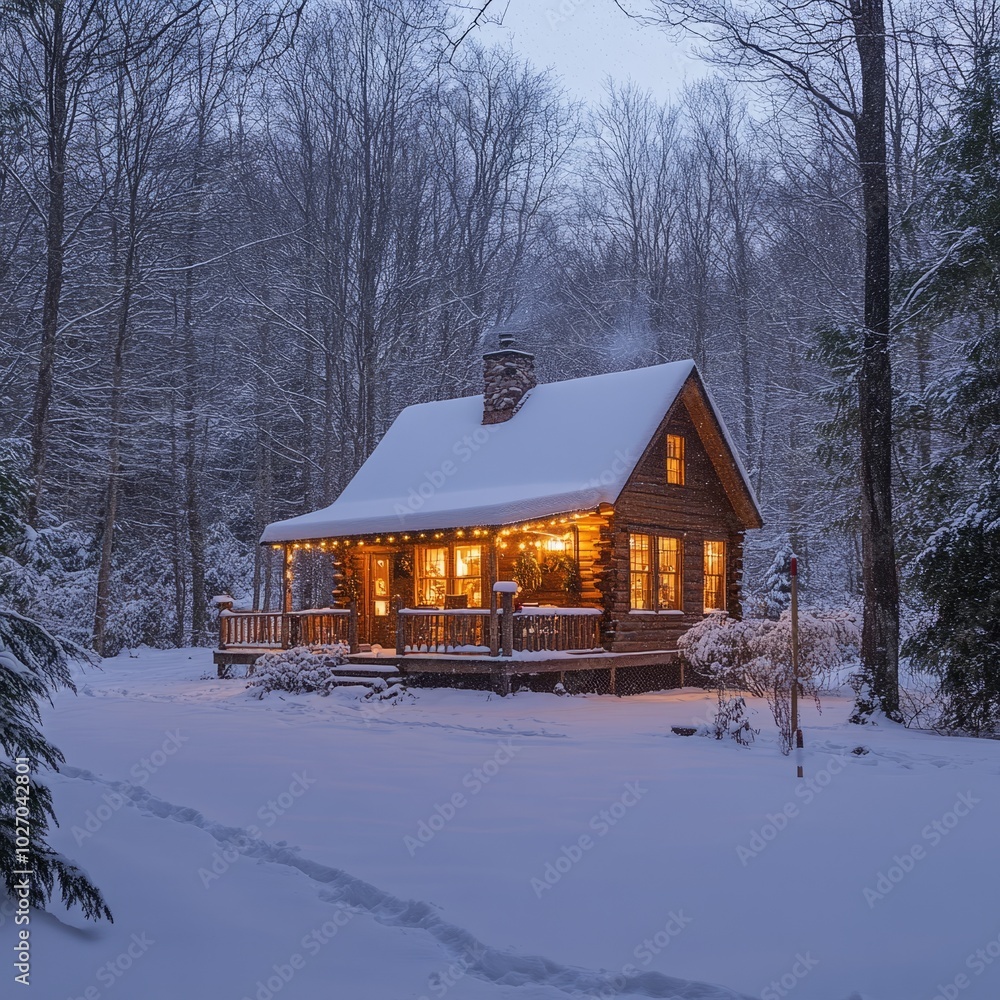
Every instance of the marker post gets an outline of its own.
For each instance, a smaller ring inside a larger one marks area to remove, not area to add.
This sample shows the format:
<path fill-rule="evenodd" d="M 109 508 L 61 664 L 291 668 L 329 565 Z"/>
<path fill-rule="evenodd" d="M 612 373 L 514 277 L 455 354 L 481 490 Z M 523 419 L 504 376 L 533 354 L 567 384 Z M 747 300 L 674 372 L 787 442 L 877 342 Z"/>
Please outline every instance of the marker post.
<path fill-rule="evenodd" d="M 798 587 L 797 556 L 793 554 L 790 560 L 791 598 L 791 647 L 792 669 L 791 698 L 791 733 L 796 759 L 798 779 L 803 777 L 803 738 L 799 723 L 799 657 L 798 614 Z"/>

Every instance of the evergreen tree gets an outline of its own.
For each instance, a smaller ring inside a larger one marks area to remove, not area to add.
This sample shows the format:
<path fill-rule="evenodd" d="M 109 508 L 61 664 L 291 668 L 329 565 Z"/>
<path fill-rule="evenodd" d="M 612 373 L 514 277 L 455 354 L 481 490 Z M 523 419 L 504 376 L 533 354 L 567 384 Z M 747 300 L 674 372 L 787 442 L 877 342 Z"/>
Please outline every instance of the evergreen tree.
<path fill-rule="evenodd" d="M 763 600 L 763 608 L 766 618 L 777 621 L 782 612 L 789 608 L 791 603 L 791 560 L 793 553 L 790 541 L 786 537 L 778 547 L 765 577 Z"/>
<path fill-rule="evenodd" d="M 927 406 L 942 416 L 942 442 L 932 464 L 916 487 L 915 505 L 926 542 L 914 564 L 913 581 L 925 611 L 903 650 L 941 678 L 941 725 L 984 735 L 1000 728 L 1000 381 L 1000 156 L 1000 65 L 995 51 L 987 48 L 977 54 L 969 81 L 960 96 L 954 125 L 942 135 L 935 164 L 940 182 L 935 208 L 940 229 L 954 248 L 928 285 L 931 302 L 942 321 L 971 327 L 959 364 L 930 390 Z"/>
<path fill-rule="evenodd" d="M 16 873 L 29 870 L 29 898 L 32 906 L 45 906 L 57 887 L 64 906 L 79 905 L 88 919 L 113 918 L 101 894 L 80 869 L 45 842 L 50 822 L 56 823 L 50 790 L 35 777 L 38 766 L 56 770 L 65 757 L 40 733 L 40 702 L 60 686 L 75 690 L 69 672 L 66 647 L 43 628 L 10 608 L 9 595 L 0 590 L 0 795 L 0 870 L 7 892 L 14 898 L 16 885 L 23 877 Z M 10 550 L 32 534 L 20 515 L 27 498 L 26 484 L 9 452 L 0 455 L 0 559 L 6 568 L 19 565 Z"/>

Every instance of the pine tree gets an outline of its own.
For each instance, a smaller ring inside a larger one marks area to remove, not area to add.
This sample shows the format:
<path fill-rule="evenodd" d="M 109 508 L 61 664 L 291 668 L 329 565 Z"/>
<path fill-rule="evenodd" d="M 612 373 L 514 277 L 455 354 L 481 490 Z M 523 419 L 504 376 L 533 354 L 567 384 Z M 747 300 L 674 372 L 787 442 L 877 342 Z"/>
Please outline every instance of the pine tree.
<path fill-rule="evenodd" d="M 79 905 L 88 919 L 113 918 L 101 894 L 80 869 L 45 842 L 50 822 L 56 823 L 50 790 L 35 777 L 38 766 L 57 770 L 65 757 L 40 733 L 40 701 L 49 700 L 58 686 L 73 689 L 64 645 L 36 623 L 9 608 L 9 598 L 0 590 L 0 801 L 0 870 L 6 890 L 13 897 L 22 872 L 29 871 L 29 898 L 32 906 L 45 906 L 57 887 L 64 906 Z M 18 544 L 30 531 L 20 516 L 28 496 L 26 485 L 10 452 L 0 453 L 0 556 L 7 565 L 17 566 L 7 549 Z"/>
<path fill-rule="evenodd" d="M 926 406 L 947 416 L 942 430 L 948 437 L 915 491 L 923 497 L 920 520 L 926 542 L 914 564 L 913 582 L 924 603 L 924 613 L 903 651 L 940 678 L 942 726 L 979 734 L 994 734 L 1000 727 L 1000 383 L 1000 182 L 1000 64 L 996 51 L 986 47 L 976 55 L 973 71 L 961 96 L 954 125 L 941 136 L 936 163 L 940 192 L 935 208 L 940 228 L 955 248 L 929 286 L 932 304 L 942 320 L 973 325 L 958 369 L 933 386 Z"/>
<path fill-rule="evenodd" d="M 778 547 L 765 577 L 763 600 L 764 615 L 771 620 L 778 620 L 782 612 L 789 608 L 791 603 L 791 560 L 793 553 L 790 541 L 786 537 Z"/>

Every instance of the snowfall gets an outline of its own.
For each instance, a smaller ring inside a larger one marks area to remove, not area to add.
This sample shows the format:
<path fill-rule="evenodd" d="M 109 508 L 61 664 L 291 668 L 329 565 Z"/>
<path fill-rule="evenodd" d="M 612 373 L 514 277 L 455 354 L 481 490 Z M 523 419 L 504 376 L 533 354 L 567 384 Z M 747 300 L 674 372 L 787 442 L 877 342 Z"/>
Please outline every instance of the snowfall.
<path fill-rule="evenodd" d="M 116 922 L 90 924 L 75 911 L 32 912 L 30 995 L 50 1000 L 284 1000 L 341 997 L 360 1000 L 624 997 L 832 1000 L 973 1000 L 1000 997 L 1000 901 L 996 866 L 1000 815 L 1000 743 L 847 723 L 849 699 L 832 697 L 805 709 L 804 779 L 781 751 L 765 704 L 750 702 L 760 734 L 753 746 L 673 733 L 671 727 L 698 727 L 712 714 L 713 696 L 693 688 L 625 698 L 419 689 L 399 701 L 373 704 L 352 688 L 321 696 L 258 695 L 241 680 L 217 680 L 207 650 L 140 651 L 77 670 L 78 695 L 62 691 L 45 716 L 45 733 L 64 751 L 68 763 L 50 780 L 60 824 L 50 841 L 84 868 L 105 893 Z M 1 916 L 9 980 L 14 923 L 8 905 Z"/>

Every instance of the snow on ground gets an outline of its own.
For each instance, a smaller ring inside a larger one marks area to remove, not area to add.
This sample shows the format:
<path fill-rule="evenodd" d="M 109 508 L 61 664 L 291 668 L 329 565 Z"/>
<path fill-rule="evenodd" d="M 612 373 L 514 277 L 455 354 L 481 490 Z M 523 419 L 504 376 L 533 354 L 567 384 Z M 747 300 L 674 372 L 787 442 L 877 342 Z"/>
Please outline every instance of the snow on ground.
<path fill-rule="evenodd" d="M 780 755 L 765 707 L 754 705 L 762 732 L 753 748 L 669 732 L 711 713 L 712 697 L 695 689 L 622 699 L 416 689 L 415 697 L 374 709 L 349 689 L 329 696 L 255 696 L 240 680 L 216 681 L 207 650 L 141 651 L 79 674 L 80 696 L 63 693 L 46 716 L 46 733 L 65 751 L 69 766 L 51 779 L 60 826 L 51 840 L 85 867 L 106 893 L 116 924 L 88 925 L 74 912 L 33 918 L 33 995 L 50 1000 L 163 1000 L 181 997 L 244 1000 L 343 997 L 378 1000 L 645 996 L 714 999 L 741 996 L 803 1000 L 976 1000 L 1000 996 L 1000 909 L 996 901 L 996 832 L 1000 825 L 1000 744 L 846 724 L 847 700 L 806 708 L 806 780 Z M 5 913 L 0 938 L 14 929 Z"/>

